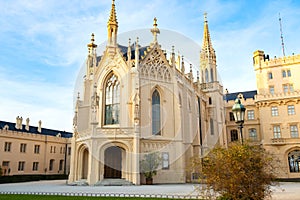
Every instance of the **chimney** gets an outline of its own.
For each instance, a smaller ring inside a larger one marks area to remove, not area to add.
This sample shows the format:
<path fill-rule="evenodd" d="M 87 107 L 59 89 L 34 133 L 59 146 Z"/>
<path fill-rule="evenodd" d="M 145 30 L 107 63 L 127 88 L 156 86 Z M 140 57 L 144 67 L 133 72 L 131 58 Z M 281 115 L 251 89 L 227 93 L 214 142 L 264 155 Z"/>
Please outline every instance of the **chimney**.
<path fill-rule="evenodd" d="M 42 132 L 42 128 L 41 127 L 42 121 L 40 119 L 38 123 L 38 129 L 37 130 L 40 134 Z"/>
<path fill-rule="evenodd" d="M 21 131 L 23 127 L 22 126 L 23 118 L 21 116 L 19 119 L 19 129 L 21 129 Z"/>
<path fill-rule="evenodd" d="M 18 129 L 19 129 L 19 116 L 17 116 L 16 119 L 15 128 Z"/>
<path fill-rule="evenodd" d="M 29 131 L 29 125 L 30 119 L 28 118 L 26 119 L 26 123 L 25 130 L 28 131 Z"/>

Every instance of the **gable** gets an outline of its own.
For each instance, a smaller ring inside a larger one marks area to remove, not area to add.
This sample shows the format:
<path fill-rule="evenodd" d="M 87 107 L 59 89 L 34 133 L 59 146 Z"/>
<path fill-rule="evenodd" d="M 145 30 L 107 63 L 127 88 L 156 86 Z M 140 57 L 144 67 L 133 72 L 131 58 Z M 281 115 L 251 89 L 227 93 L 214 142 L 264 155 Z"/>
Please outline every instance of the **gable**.
<path fill-rule="evenodd" d="M 171 71 L 171 67 L 168 62 L 164 54 L 160 48 L 156 45 L 150 51 L 145 57 L 142 61 L 140 65 L 139 70 L 141 78 L 145 78 L 153 80 L 157 80 L 161 81 L 170 82 L 172 81 Z"/>

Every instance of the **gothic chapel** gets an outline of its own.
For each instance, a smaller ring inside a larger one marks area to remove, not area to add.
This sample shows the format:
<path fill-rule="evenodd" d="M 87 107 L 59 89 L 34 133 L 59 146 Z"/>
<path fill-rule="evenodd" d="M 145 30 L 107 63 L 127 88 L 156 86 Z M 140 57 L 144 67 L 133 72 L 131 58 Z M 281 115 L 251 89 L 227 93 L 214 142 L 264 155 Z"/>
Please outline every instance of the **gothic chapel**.
<path fill-rule="evenodd" d="M 74 121 L 74 132 L 72 141 L 71 165 L 68 183 L 76 184 L 100 185 L 105 179 L 121 179 L 137 185 L 145 184 L 145 178 L 140 172 L 140 161 L 144 155 L 150 152 L 158 152 L 162 159 L 157 174 L 153 179 L 153 183 L 183 183 L 193 181 L 193 172 L 187 172 L 190 158 L 194 156 L 201 156 L 216 145 L 224 145 L 224 121 L 223 88 L 218 80 L 216 65 L 216 56 L 211 42 L 206 15 L 204 19 L 204 29 L 202 49 L 200 55 L 200 65 L 196 80 L 191 69 L 186 74 L 183 57 L 179 58 L 182 62 L 176 62 L 174 50 L 168 58 L 165 52 L 161 48 L 158 35 L 160 31 L 157 26 L 156 17 L 152 28 L 153 40 L 148 46 L 142 47 L 138 45 L 138 39 L 134 45 L 123 46 L 117 43 L 118 35 L 118 25 L 114 0 L 113 0 L 109 20 L 107 26 L 108 39 L 106 48 L 102 56 L 96 54 L 97 46 L 94 42 L 94 34 L 88 47 L 88 55 L 86 61 L 86 73 L 83 84 L 84 94 L 76 102 Z"/>

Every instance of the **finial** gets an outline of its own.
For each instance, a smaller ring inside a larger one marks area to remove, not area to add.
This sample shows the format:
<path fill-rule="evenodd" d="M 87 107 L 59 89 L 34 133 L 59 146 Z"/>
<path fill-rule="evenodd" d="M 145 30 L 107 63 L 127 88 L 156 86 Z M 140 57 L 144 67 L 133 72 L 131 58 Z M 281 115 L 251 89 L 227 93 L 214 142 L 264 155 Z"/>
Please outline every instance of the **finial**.
<path fill-rule="evenodd" d="M 131 38 L 129 38 L 128 45 L 130 48 L 131 44 Z"/>
<path fill-rule="evenodd" d="M 172 54 L 174 54 L 175 53 L 174 46 L 173 44 L 172 49 Z"/>
<path fill-rule="evenodd" d="M 197 81 L 199 81 L 199 71 L 197 71 Z"/>
<path fill-rule="evenodd" d="M 77 96 L 77 100 L 81 99 L 80 98 L 80 92 L 78 92 Z"/>
<path fill-rule="evenodd" d="M 192 72 L 192 64 L 190 64 L 190 72 Z"/>
<path fill-rule="evenodd" d="M 205 12 L 204 15 L 204 22 L 207 22 L 207 12 Z"/>
<path fill-rule="evenodd" d="M 157 18 L 155 16 L 153 26 L 156 27 L 157 27 Z"/>
<path fill-rule="evenodd" d="M 94 43 L 95 39 L 94 38 L 94 33 L 92 33 L 91 36 L 91 44 L 90 42 L 87 46 L 89 50 L 90 53 L 90 50 L 97 47 L 96 43 L 95 45 Z"/>
<path fill-rule="evenodd" d="M 157 19 L 155 16 L 153 24 L 153 29 L 152 27 L 151 31 L 153 35 L 153 44 L 157 43 L 157 34 L 161 33 L 160 32 L 160 31 L 157 27 Z"/>

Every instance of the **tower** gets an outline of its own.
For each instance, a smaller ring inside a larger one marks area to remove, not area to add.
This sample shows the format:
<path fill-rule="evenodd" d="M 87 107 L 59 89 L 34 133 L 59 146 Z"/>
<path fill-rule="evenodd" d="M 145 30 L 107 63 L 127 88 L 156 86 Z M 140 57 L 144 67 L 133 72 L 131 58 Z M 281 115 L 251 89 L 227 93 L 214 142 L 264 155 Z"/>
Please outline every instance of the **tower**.
<path fill-rule="evenodd" d="M 207 108 L 209 115 L 209 127 L 207 131 L 207 137 L 204 142 L 204 144 L 210 147 L 217 143 L 221 144 L 225 144 L 224 138 L 227 138 L 222 134 L 226 133 L 224 131 L 225 126 L 224 121 L 224 116 L 223 109 L 224 111 L 223 100 L 223 87 L 219 81 L 218 82 L 217 73 L 216 56 L 215 51 L 212 45 L 208 26 L 207 15 L 208 14 L 204 13 L 204 24 L 203 41 L 201 50 L 200 55 L 201 87 L 202 91 L 208 96 L 208 103 Z"/>

